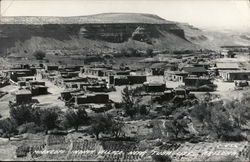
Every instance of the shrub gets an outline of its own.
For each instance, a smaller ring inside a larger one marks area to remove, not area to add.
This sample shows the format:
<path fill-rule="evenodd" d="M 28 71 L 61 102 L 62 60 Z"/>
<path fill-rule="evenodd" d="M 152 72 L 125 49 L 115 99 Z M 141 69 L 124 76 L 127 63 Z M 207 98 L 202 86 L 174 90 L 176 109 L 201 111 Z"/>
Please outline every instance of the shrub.
<path fill-rule="evenodd" d="M 153 49 L 150 49 L 150 48 L 146 50 L 146 55 L 152 57 L 153 57 Z"/>
<path fill-rule="evenodd" d="M 50 108 L 42 110 L 40 120 L 41 120 L 41 124 L 46 130 L 46 134 L 49 129 L 53 129 L 58 127 L 58 121 L 59 115 L 61 112 L 59 108 L 55 107 L 51 108 Z"/>
<path fill-rule="evenodd" d="M 37 51 L 36 51 L 33 53 L 34 57 L 38 60 L 43 60 L 46 55 L 46 53 L 40 50 L 39 50 Z"/>
<path fill-rule="evenodd" d="M 2 129 L 4 137 L 6 137 L 10 139 L 10 137 L 16 134 L 17 133 L 17 129 L 15 128 L 17 128 L 17 124 L 16 124 L 15 120 L 14 120 L 11 118 L 7 118 L 0 121 L 0 129 Z"/>
<path fill-rule="evenodd" d="M 28 147 L 30 146 L 23 145 L 21 146 L 19 146 L 16 150 L 16 156 L 19 157 L 26 157 L 28 153 L 30 148 Z"/>

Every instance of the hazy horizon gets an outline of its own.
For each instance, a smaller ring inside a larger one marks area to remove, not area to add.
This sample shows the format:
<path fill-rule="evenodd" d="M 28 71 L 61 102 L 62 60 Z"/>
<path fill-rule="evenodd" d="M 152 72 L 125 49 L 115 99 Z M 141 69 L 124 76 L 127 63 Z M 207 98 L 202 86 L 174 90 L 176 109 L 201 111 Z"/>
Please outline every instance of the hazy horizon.
<path fill-rule="evenodd" d="M 51 1 L 45 0 L 2 0 L 1 11 L 2 16 L 84 16 L 103 13 L 143 13 L 154 14 L 167 20 L 181 22 L 190 24 L 200 28 L 214 30 L 218 29 L 225 30 L 250 31 L 250 5 L 248 0 L 199 0 L 201 1 L 193 0 L 146 0 L 75 0 L 49 0 Z"/>

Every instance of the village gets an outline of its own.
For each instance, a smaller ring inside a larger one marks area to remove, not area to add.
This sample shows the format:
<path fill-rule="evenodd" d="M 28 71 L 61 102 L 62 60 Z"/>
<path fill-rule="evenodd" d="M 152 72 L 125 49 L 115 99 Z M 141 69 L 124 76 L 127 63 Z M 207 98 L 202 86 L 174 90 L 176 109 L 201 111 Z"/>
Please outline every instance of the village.
<path fill-rule="evenodd" d="M 61 64 L 57 62 L 46 62 L 47 53 L 40 59 L 32 59 L 32 64 L 27 60 L 13 60 L 13 58 L 2 58 L 1 77 L 0 92 L 1 120 L 8 119 L 12 116 L 10 109 L 17 109 L 27 105 L 41 110 L 56 107 L 64 113 L 77 112 L 83 108 L 90 118 L 97 115 L 99 120 L 105 123 L 108 119 L 117 124 L 115 128 L 112 124 L 111 128 L 117 131 L 116 137 L 120 139 L 124 138 L 127 142 L 119 141 L 111 141 L 105 138 L 111 138 L 105 130 L 100 130 L 97 134 L 88 132 L 88 127 L 95 128 L 92 124 L 88 125 L 79 123 L 79 128 L 72 130 L 72 128 L 66 130 L 56 126 L 51 126 L 45 136 L 39 131 L 29 134 L 29 126 L 18 127 L 19 133 L 10 133 L 1 126 L 1 143 L 6 142 L 6 136 L 12 143 L 13 154 L 6 158 L 23 159 L 29 159 L 78 160 L 83 158 L 89 160 L 98 159 L 106 161 L 115 160 L 119 161 L 140 160 L 152 160 L 154 154 L 162 156 L 160 150 L 165 151 L 164 156 L 166 155 L 175 161 L 184 161 L 188 159 L 199 160 L 212 156 L 235 156 L 241 160 L 249 160 L 249 146 L 248 142 L 238 143 L 223 143 L 216 140 L 203 138 L 194 119 L 186 114 L 194 109 L 195 105 L 199 103 L 209 96 L 209 103 L 222 103 L 228 100 L 238 100 L 249 91 L 250 68 L 249 63 L 249 48 L 243 47 L 222 47 L 221 51 L 197 51 L 190 54 L 170 54 L 152 53 L 152 57 L 141 57 L 130 64 L 121 61 L 113 56 L 105 56 L 103 60 L 79 64 Z M 180 119 L 189 123 L 177 132 L 172 128 L 167 128 L 168 124 L 175 120 L 175 115 L 183 112 L 187 113 Z M 249 140 L 249 120 L 243 133 L 244 139 Z M 32 141 L 33 138 L 38 140 L 34 143 L 22 145 L 25 141 Z M 113 117 L 106 118 L 101 114 L 112 114 Z M 107 153 L 99 153 L 99 147 Z M 232 149 L 228 148 L 227 144 L 233 144 Z M 209 154 L 200 154 L 206 149 Z M 56 150 L 63 150 L 62 152 L 50 153 Z M 180 141 L 189 139 L 190 143 Z M 102 122 L 100 127 L 106 127 Z M 196 140 L 197 144 L 190 142 Z M 222 151 L 223 153 L 218 153 L 218 149 Z M 177 144 L 170 143 L 174 140 Z M 1 145 L 1 151 L 5 146 Z M 100 137 L 103 141 L 99 142 Z M 183 106 L 187 108 L 182 110 Z M 213 151 L 209 150 L 209 146 Z"/>

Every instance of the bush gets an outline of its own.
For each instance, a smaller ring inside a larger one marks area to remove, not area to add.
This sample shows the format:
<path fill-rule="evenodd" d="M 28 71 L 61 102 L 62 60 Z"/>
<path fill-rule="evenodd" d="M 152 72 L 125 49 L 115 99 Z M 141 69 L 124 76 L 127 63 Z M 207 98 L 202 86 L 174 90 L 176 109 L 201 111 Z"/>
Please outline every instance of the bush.
<path fill-rule="evenodd" d="M 153 49 L 147 49 L 146 51 L 146 55 L 152 57 L 153 57 Z"/>
<path fill-rule="evenodd" d="M 39 123 L 40 122 L 35 120 L 39 119 L 38 111 L 33 108 L 31 104 L 24 104 L 16 106 L 10 105 L 10 114 L 11 118 L 13 118 L 16 122 L 19 125 L 23 125 L 21 124 L 29 122 L 33 122 L 35 121 Z"/>
<path fill-rule="evenodd" d="M 9 138 L 10 140 L 10 137 L 16 134 L 17 134 L 17 128 L 16 130 L 17 126 L 16 121 L 11 118 L 7 118 L 0 121 L 0 129 L 2 129 L 3 135 L 3 137 Z"/>
<path fill-rule="evenodd" d="M 30 146 L 24 146 L 26 145 L 22 146 L 19 146 L 16 150 L 16 156 L 19 157 L 26 157 L 28 153 L 30 148 L 28 147 Z"/>
<path fill-rule="evenodd" d="M 40 119 L 41 121 L 41 125 L 46 129 L 46 133 L 49 129 L 53 129 L 58 127 L 58 123 L 59 115 L 61 112 L 59 108 L 55 107 L 51 108 L 50 108 L 42 110 Z"/>
<path fill-rule="evenodd" d="M 34 57 L 38 60 L 43 60 L 46 55 L 46 53 L 40 50 L 39 50 L 37 51 L 36 51 L 33 53 Z"/>

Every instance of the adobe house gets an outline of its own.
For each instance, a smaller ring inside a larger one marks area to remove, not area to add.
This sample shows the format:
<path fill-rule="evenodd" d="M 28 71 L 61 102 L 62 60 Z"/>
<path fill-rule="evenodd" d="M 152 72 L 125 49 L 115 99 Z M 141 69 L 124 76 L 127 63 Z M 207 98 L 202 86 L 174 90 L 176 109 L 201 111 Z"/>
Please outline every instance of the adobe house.
<path fill-rule="evenodd" d="M 232 51 L 228 51 L 227 53 L 227 57 L 230 58 L 235 58 L 236 54 Z"/>
<path fill-rule="evenodd" d="M 166 100 L 164 101 L 172 99 L 174 96 L 174 94 L 172 90 L 166 90 L 168 91 L 164 91 L 164 94 L 160 97 L 164 100 L 162 101 Z"/>
<path fill-rule="evenodd" d="M 63 78 L 67 78 L 78 77 L 79 76 L 79 72 L 60 72 L 60 74 Z"/>
<path fill-rule="evenodd" d="M 109 84 L 114 85 L 127 85 L 138 84 L 142 84 L 147 81 L 147 77 L 143 75 L 134 75 L 124 76 L 120 75 L 122 76 L 109 76 L 108 81 Z"/>
<path fill-rule="evenodd" d="M 147 93 L 151 93 L 152 91 L 152 93 L 157 92 L 164 92 L 166 89 L 166 85 L 163 83 L 154 82 L 148 83 L 150 82 L 146 82 L 143 84 L 145 88 L 145 90 Z"/>
<path fill-rule="evenodd" d="M 215 68 L 216 66 L 217 70 L 239 70 L 239 66 L 238 63 L 216 63 Z"/>
<path fill-rule="evenodd" d="M 183 67 L 183 71 L 188 73 L 189 75 L 193 75 L 200 76 L 207 75 L 208 74 L 207 70 L 203 67 Z"/>
<path fill-rule="evenodd" d="M 62 92 L 61 93 L 61 99 L 65 101 L 69 101 L 72 97 L 72 93 L 80 92 L 82 90 L 78 89 L 67 89 Z"/>
<path fill-rule="evenodd" d="M 59 66 L 55 65 L 51 65 L 45 64 L 44 67 L 46 71 L 57 71 L 59 68 Z"/>
<path fill-rule="evenodd" d="M 18 81 L 18 83 L 17 83 L 19 87 L 26 86 L 26 82 L 24 81 Z"/>
<path fill-rule="evenodd" d="M 191 64 L 195 67 L 204 67 L 207 71 L 210 67 L 210 64 L 206 63 L 194 63 L 196 64 Z"/>
<path fill-rule="evenodd" d="M 37 85 L 41 85 L 45 86 L 45 82 L 41 81 L 32 80 L 28 82 L 27 85 L 30 86 Z"/>
<path fill-rule="evenodd" d="M 29 77 L 19 77 L 18 80 L 26 82 L 30 81 L 34 81 L 35 79 L 35 77 L 31 76 L 27 76 Z"/>
<path fill-rule="evenodd" d="M 18 91 L 14 92 L 15 99 L 15 103 L 17 104 L 30 103 L 32 100 L 32 94 L 30 90 L 22 89 L 20 90 L 16 90 Z"/>
<path fill-rule="evenodd" d="M 164 76 L 165 79 L 171 81 L 179 82 L 183 82 L 186 77 L 188 76 L 188 72 L 178 71 L 165 71 Z"/>
<path fill-rule="evenodd" d="M 80 71 L 81 69 L 82 67 L 83 69 L 83 66 L 75 65 L 70 65 L 72 66 L 67 66 L 60 68 L 59 69 L 59 70 L 73 72 Z"/>
<path fill-rule="evenodd" d="M 103 70 L 104 74 L 104 76 L 108 76 L 121 75 L 130 75 L 131 70 L 123 70 L 125 71 L 121 70 L 105 70 L 107 69 Z"/>
<path fill-rule="evenodd" d="M 205 77 L 189 76 L 188 77 L 184 79 L 185 86 L 192 87 L 199 87 L 205 85 L 209 85 L 213 84 L 210 78 L 206 77 Z"/>
<path fill-rule="evenodd" d="M 81 82 L 88 82 L 88 78 L 84 77 L 86 78 L 80 77 L 74 77 L 72 78 L 61 78 L 58 82 L 60 83 L 58 84 L 64 85 L 66 83 Z"/>
<path fill-rule="evenodd" d="M 216 66 L 216 75 L 222 76 L 224 72 L 225 73 L 227 71 L 235 71 L 240 70 L 238 63 L 216 63 L 215 68 Z"/>
<path fill-rule="evenodd" d="M 145 71 L 147 75 L 164 75 L 164 71 L 170 71 L 177 70 L 177 66 L 175 65 L 163 63 L 154 63 L 150 68 L 146 68 Z"/>
<path fill-rule="evenodd" d="M 109 101 L 109 95 L 107 94 L 87 94 L 85 95 L 79 96 L 75 96 L 75 104 L 79 105 L 80 104 L 86 104 L 90 103 L 101 104 L 108 103 Z"/>
<path fill-rule="evenodd" d="M 240 71 L 221 71 L 221 74 L 220 72 L 222 79 L 223 77 L 223 81 L 233 82 L 235 80 L 247 80 L 247 82 L 250 78 L 250 71 L 244 71 L 238 70 Z"/>
<path fill-rule="evenodd" d="M 188 94 L 190 92 L 185 89 L 181 88 L 178 88 L 174 90 L 175 94 L 175 96 L 179 96 L 186 97 Z"/>
<path fill-rule="evenodd" d="M 127 76 L 128 79 L 130 84 L 142 84 L 147 81 L 147 77 L 143 75 L 131 75 Z"/>
<path fill-rule="evenodd" d="M 94 92 L 105 92 L 106 88 L 107 90 L 106 86 L 96 85 L 94 86 L 88 86 L 85 88 L 89 91 Z"/>
<path fill-rule="evenodd" d="M 48 94 L 48 87 L 43 85 L 33 85 L 30 87 L 32 95 L 33 96 L 39 95 Z"/>
<path fill-rule="evenodd" d="M 100 77 L 104 76 L 104 70 L 106 69 L 100 68 L 85 68 L 84 70 L 84 74 L 87 75 L 91 75 Z"/>
<path fill-rule="evenodd" d="M 109 76 L 108 81 L 109 84 L 112 85 L 118 86 L 123 85 L 129 85 L 129 81 L 127 77 L 125 76 Z"/>
<path fill-rule="evenodd" d="M 7 77 L 16 82 L 17 82 L 19 77 L 23 77 L 34 76 L 35 74 L 32 70 L 28 69 L 11 69 L 9 70 L 4 70 L 2 71 L 3 75 Z"/>

